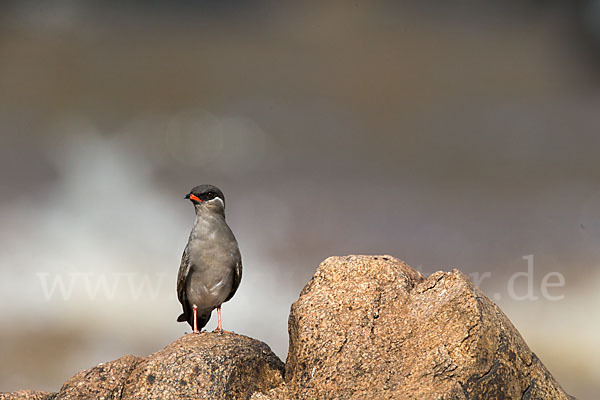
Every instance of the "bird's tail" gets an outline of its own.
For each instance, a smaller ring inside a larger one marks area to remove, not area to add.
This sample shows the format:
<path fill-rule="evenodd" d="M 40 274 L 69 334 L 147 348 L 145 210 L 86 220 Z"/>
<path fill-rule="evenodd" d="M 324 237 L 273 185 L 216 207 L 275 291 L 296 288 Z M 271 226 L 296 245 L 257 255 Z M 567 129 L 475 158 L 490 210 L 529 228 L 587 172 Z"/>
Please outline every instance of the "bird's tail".
<path fill-rule="evenodd" d="M 197 317 L 197 326 L 198 330 L 201 330 L 209 321 L 211 317 L 211 313 L 210 312 L 206 314 L 198 314 Z M 178 322 L 186 322 L 193 328 L 194 326 L 193 315 L 192 311 L 187 315 L 183 312 L 177 319 Z"/>

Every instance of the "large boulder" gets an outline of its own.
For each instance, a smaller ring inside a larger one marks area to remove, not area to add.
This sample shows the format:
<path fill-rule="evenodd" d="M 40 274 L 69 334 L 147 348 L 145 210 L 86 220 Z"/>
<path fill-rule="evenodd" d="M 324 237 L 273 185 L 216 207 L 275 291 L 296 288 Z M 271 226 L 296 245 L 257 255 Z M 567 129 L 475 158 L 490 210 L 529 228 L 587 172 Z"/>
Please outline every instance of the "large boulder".
<path fill-rule="evenodd" d="M 241 335 L 229 334 L 204 333 L 199 335 L 188 334 L 160 351 L 140 361 L 127 380 L 121 399 L 179 399 L 183 398 L 214 399 L 248 399 L 255 392 L 264 392 L 283 383 L 282 373 L 284 365 L 268 346 L 262 342 Z"/>
<path fill-rule="evenodd" d="M 497 306 L 489 299 L 460 271 L 437 272 L 426 278 L 402 262 L 390 256 L 349 256 L 329 258 L 322 263 L 291 309 L 289 320 L 290 343 L 285 374 L 286 385 L 270 392 L 269 398 L 326 399 L 552 399 L 558 400 L 570 398 L 526 344 L 517 330 Z M 256 394 L 255 399 L 269 397 Z"/>
<path fill-rule="evenodd" d="M 248 399 L 255 392 L 260 393 L 283 384 L 283 364 L 265 343 L 241 335 L 231 334 L 202 333 L 185 335 L 162 350 L 143 358 L 129 355 L 78 373 L 65 383 L 57 394 L 24 391 L 0 394 L 1 399 L 69 400 L 80 399 L 127 400 L 132 399 L 180 399 L 184 398 L 203 399 Z"/>

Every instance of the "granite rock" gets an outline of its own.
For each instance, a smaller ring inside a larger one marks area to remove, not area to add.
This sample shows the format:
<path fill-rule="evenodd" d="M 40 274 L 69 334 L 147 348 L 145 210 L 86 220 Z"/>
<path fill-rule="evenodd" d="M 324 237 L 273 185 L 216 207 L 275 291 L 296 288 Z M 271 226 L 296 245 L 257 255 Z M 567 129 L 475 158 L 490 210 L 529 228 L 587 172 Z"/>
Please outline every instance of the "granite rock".
<path fill-rule="evenodd" d="M 390 256 L 349 256 L 329 258 L 323 262 L 291 308 L 289 319 L 290 344 L 285 373 L 286 385 L 269 393 L 270 398 L 325 399 L 384 399 L 388 398 L 419 399 L 564 399 L 570 398 L 527 345 L 505 314 L 460 271 L 437 272 L 426 278 L 404 263 Z"/>

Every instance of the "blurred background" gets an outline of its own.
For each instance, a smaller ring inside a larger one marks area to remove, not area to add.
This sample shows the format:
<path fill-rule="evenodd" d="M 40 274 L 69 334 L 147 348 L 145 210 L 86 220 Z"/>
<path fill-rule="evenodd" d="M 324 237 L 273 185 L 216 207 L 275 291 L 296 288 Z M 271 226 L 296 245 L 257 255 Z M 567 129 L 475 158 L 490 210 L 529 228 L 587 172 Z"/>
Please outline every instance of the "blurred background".
<path fill-rule="evenodd" d="M 180 258 L 193 222 L 193 207 L 182 198 L 197 183 L 215 183 L 226 193 L 228 222 L 238 238 L 244 261 L 244 277 L 237 295 L 223 307 L 224 328 L 266 341 L 284 361 L 287 354 L 287 317 L 290 306 L 321 261 L 330 255 L 390 253 L 426 273 L 458 267 L 478 280 L 482 290 L 497 302 L 566 391 L 580 398 L 594 398 L 600 390 L 599 308 L 600 304 L 600 1 L 374 1 L 370 2 L 180 1 L 29 1 L 0 2 L 0 392 L 26 388 L 55 391 L 76 372 L 130 353 L 144 355 L 157 351 L 190 329 L 175 321 L 181 310 L 174 293 Z"/>

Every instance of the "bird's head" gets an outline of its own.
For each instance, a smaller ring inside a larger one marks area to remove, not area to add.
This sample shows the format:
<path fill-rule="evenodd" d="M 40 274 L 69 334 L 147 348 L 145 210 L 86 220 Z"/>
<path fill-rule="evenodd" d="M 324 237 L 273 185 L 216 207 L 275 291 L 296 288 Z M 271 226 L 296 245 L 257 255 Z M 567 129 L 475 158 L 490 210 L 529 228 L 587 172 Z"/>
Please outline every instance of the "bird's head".
<path fill-rule="evenodd" d="M 223 213 L 225 208 L 225 199 L 221 190 L 215 186 L 207 184 L 193 187 L 190 192 L 185 197 L 185 199 L 189 199 L 194 205 L 197 212 L 200 211 L 216 212 Z"/>

